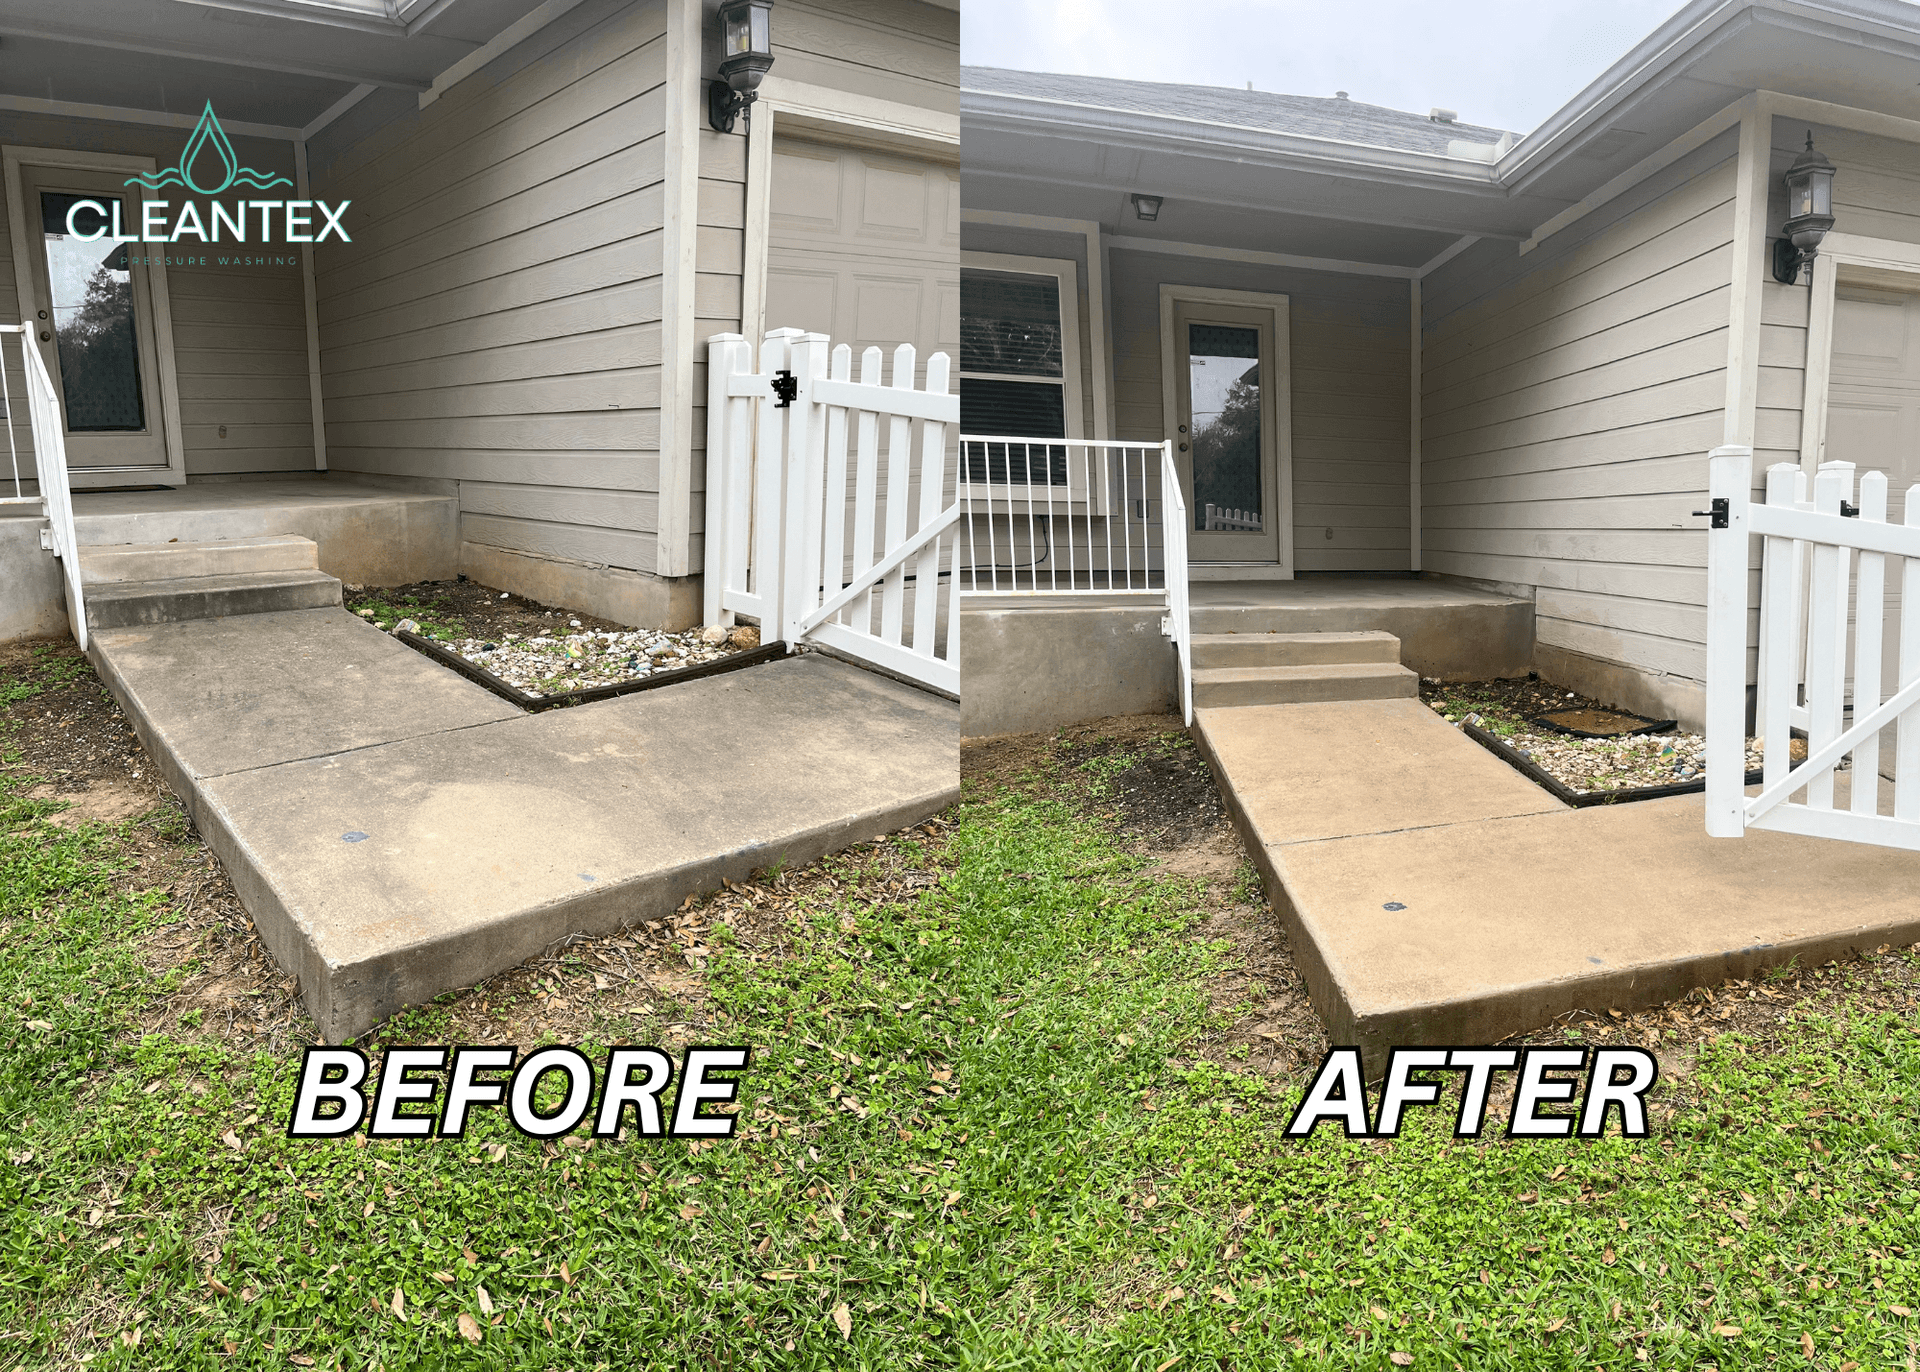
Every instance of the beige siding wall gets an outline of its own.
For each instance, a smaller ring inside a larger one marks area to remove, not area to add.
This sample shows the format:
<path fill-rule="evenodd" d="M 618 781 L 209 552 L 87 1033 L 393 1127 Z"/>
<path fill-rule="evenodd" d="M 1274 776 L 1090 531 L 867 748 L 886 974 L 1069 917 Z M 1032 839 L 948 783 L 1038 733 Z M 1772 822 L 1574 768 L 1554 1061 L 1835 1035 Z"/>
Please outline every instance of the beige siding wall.
<path fill-rule="evenodd" d="M 1405 280 L 1178 258 L 1114 248 L 1111 255 L 1116 438 L 1159 441 L 1166 437 L 1162 412 L 1159 294 L 1163 283 L 1285 294 L 1290 299 L 1292 388 L 1293 483 L 1297 572 L 1406 571 L 1410 566 L 1410 372 L 1409 287 Z"/>
<path fill-rule="evenodd" d="M 958 113 L 958 16 L 954 11 L 906 0 L 832 0 L 832 4 L 780 0 L 773 19 L 774 75 L 786 80 L 954 114 Z"/>
<path fill-rule="evenodd" d="M 166 268 L 188 479 L 311 471 L 314 465 L 304 304 L 298 248 L 270 247 L 255 254 L 267 259 L 263 265 L 221 264 L 220 257 L 245 255 L 224 244 L 207 247 L 191 240 L 174 251 L 208 259 L 207 264 Z M 160 168 L 177 163 L 191 130 L 0 111 L 0 144 L 150 156 Z M 291 143 L 235 135 L 230 139 L 243 165 L 292 177 L 294 169 Z M 10 229 L 0 214 L 0 323 L 20 321 Z M 22 455 L 32 451 L 25 404 L 16 404 L 13 420 Z M 7 346 L 9 393 L 23 395 L 17 349 Z M 164 193 L 178 206 L 178 190 Z"/>
<path fill-rule="evenodd" d="M 694 328 L 690 336 L 694 344 L 691 441 L 691 533 L 689 566 L 699 568 L 704 563 L 705 469 L 707 406 L 706 340 L 717 333 L 740 332 L 744 291 L 744 247 L 746 208 L 747 136 L 744 122 L 731 135 L 722 135 L 703 125 L 699 133 L 699 172 L 695 255 Z"/>
<path fill-rule="evenodd" d="M 419 112 L 409 96 L 371 98 L 313 164 L 316 195 L 351 199 L 352 244 L 328 244 L 318 259 L 317 285 L 330 468 L 454 483 L 461 499 L 463 540 L 514 551 L 644 572 L 655 570 L 659 480 L 660 341 L 666 55 L 664 0 L 590 0 Z"/>
<path fill-rule="evenodd" d="M 1737 131 L 1715 140 L 1522 258 L 1510 242 L 1482 241 L 1426 279 L 1423 317 L 1423 566 L 1535 599 L 1540 647 L 1698 683 L 1703 674 L 1705 576 L 1700 522 L 1688 517 L 1705 488 L 1706 452 L 1722 440 L 1737 140 Z M 1762 378 L 1763 407 L 1778 401 L 1776 378 Z M 1771 316 L 1790 329 L 1776 303 Z"/>

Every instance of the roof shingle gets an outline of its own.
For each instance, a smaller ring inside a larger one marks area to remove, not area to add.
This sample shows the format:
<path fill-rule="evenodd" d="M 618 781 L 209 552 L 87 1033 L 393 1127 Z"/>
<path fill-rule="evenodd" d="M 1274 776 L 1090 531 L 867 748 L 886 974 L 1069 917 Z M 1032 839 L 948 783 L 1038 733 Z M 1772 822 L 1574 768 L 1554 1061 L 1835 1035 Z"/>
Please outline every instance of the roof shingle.
<path fill-rule="evenodd" d="M 1310 97 L 1229 88 L 1028 72 L 994 67 L 962 66 L 961 90 L 1018 96 L 1326 139 L 1344 143 L 1445 156 L 1451 141 L 1485 145 L 1499 143 L 1505 130 L 1461 123 L 1441 123 L 1424 116 L 1336 97 Z"/>

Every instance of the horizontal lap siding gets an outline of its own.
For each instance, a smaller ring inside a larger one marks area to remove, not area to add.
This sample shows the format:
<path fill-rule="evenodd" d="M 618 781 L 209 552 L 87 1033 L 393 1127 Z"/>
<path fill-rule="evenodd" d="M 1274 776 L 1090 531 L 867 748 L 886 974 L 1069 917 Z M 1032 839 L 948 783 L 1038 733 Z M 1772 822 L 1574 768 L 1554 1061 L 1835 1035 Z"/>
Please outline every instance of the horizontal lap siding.
<path fill-rule="evenodd" d="M 457 483 L 464 540 L 525 552 L 652 573 L 659 527 L 662 261 L 664 212 L 666 40 L 664 3 L 590 0 L 417 113 L 401 105 L 368 118 L 365 134 L 315 163 L 316 194 L 350 199 L 351 245 L 328 244 L 318 258 L 317 285 L 330 467 Z"/>
<path fill-rule="evenodd" d="M 1410 397 L 1409 288 L 1403 280 L 1171 257 L 1116 248 L 1111 251 L 1116 438 L 1159 443 L 1163 438 L 1159 289 L 1162 283 L 1254 291 L 1289 296 L 1296 572 L 1406 571 L 1411 566 L 1409 464 Z"/>
<path fill-rule="evenodd" d="M 1715 140 L 1522 258 L 1510 244 L 1484 240 L 1432 274 L 1424 283 L 1422 467 L 1423 565 L 1428 570 L 1492 584 L 1535 600 L 1537 641 L 1638 669 L 1700 680 L 1705 632 L 1704 541 L 1689 514 L 1705 492 L 1706 452 L 1723 440 L 1737 130 Z M 1796 391 L 1762 368 L 1762 407 L 1798 402 Z M 1761 423 L 1769 436 L 1787 431 L 1777 415 Z M 1763 360 L 1791 343 L 1773 339 Z"/>
<path fill-rule="evenodd" d="M 180 245 L 152 245 L 154 253 L 207 258 L 206 265 L 166 267 L 186 471 L 188 478 L 312 470 L 315 461 L 299 248 L 252 243 L 236 252 L 229 243 L 203 245 L 190 238 Z M 0 111 L 0 144 L 149 156 L 162 168 L 177 164 L 191 130 Z M 236 135 L 230 138 L 241 164 L 290 178 L 294 170 L 291 143 Z M 8 343 L 6 383 L 14 400 L 15 441 L 24 463 L 32 449 L 17 348 Z M 0 322 L 18 322 L 19 313 L 9 225 L 0 215 Z M 218 259 L 249 254 L 265 264 L 223 263 Z M 176 215 L 181 197 L 177 188 L 151 195 L 168 198 Z M 233 195 L 215 198 L 232 207 Z"/>

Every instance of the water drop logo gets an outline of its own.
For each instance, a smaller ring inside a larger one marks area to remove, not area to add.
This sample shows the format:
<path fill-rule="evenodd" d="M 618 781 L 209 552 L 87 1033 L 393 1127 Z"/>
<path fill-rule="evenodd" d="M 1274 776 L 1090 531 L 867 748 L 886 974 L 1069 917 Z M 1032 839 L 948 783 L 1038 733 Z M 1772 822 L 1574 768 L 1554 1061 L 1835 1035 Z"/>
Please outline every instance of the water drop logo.
<path fill-rule="evenodd" d="M 179 185 L 200 195 L 211 197 L 236 186 L 262 190 L 293 185 L 291 179 L 283 175 L 275 176 L 240 165 L 209 100 L 183 152 L 178 165 L 155 173 L 136 174 L 123 184 L 131 186 L 137 184 L 148 190 L 158 190 L 168 186 Z M 221 169 L 222 177 L 217 184 L 206 185 L 195 179 L 194 166 L 208 150 L 212 152 Z"/>

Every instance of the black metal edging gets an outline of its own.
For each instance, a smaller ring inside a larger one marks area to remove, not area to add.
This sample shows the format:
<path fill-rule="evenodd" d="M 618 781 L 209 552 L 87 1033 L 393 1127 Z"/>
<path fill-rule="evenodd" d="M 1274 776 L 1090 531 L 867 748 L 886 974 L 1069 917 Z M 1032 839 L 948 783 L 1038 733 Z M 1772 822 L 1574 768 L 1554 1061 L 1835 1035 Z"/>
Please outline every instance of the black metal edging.
<path fill-rule="evenodd" d="M 500 677 L 431 640 L 410 632 L 398 631 L 393 636 L 418 651 L 531 713 L 569 705 L 588 703 L 727 673 L 787 655 L 784 640 L 737 653 L 719 660 L 618 683 L 534 698 Z"/>
<path fill-rule="evenodd" d="M 1457 727 L 1568 806 L 1578 808 L 1701 793 L 1705 790 L 1705 778 L 1688 782 L 1602 791 L 1576 792 L 1495 735 L 1463 721 Z M 1745 773 L 1745 785 L 1761 784 L 1765 774 L 1758 770 Z"/>

